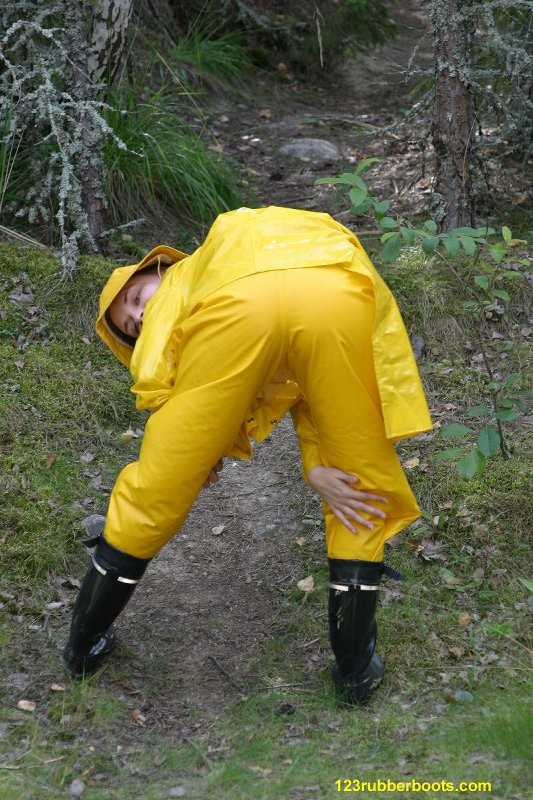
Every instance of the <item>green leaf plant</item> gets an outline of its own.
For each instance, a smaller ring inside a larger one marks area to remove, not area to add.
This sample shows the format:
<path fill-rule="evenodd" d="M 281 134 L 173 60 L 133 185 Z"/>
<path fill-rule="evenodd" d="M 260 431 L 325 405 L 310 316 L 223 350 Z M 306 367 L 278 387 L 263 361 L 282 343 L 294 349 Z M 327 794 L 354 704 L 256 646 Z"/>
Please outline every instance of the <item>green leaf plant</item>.
<path fill-rule="evenodd" d="M 527 242 L 513 238 L 511 230 L 505 224 L 499 232 L 488 226 L 474 228 L 465 226 L 440 233 L 436 220 L 428 219 L 418 227 L 390 212 L 390 201 L 381 199 L 371 192 L 362 174 L 380 159 L 366 158 L 359 162 L 353 172 L 317 179 L 315 184 L 334 184 L 346 189 L 353 214 L 374 217 L 381 230 L 381 259 L 386 263 L 393 263 L 398 259 L 403 248 L 419 246 L 425 254 L 437 257 L 445 264 L 448 272 L 461 292 L 463 308 L 472 320 L 486 376 L 487 403 L 467 408 L 466 418 L 481 419 L 485 422 L 478 432 L 468 425 L 455 423 L 442 426 L 439 433 L 443 439 L 457 439 L 457 446 L 447 448 L 436 455 L 438 460 L 455 460 L 458 473 L 466 480 L 483 474 L 487 458 L 500 454 L 507 459 L 511 455 L 503 424 L 512 422 L 527 409 L 527 401 L 533 393 L 522 389 L 522 375 L 518 372 L 511 373 L 504 379 L 496 379 L 488 355 L 483 334 L 485 322 L 495 314 L 502 316 L 506 314 L 511 300 L 509 293 L 500 285 L 503 279 L 519 280 L 523 277 L 519 271 L 507 269 L 502 265 L 511 249 Z M 453 260 L 467 260 L 467 268 L 460 271 Z M 482 253 L 489 257 L 480 261 Z"/>

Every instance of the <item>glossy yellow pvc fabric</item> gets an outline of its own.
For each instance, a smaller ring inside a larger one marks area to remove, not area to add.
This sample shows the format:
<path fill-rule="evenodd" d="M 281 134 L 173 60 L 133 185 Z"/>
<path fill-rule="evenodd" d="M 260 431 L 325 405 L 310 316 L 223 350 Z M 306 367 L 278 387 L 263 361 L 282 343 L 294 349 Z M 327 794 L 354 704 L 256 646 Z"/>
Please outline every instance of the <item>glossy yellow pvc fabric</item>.
<path fill-rule="evenodd" d="M 378 490 L 389 498 L 387 522 L 353 535 L 325 509 L 328 556 L 381 561 L 384 541 L 417 517 L 419 512 L 390 440 L 431 428 L 431 423 L 409 342 L 392 296 L 373 268 L 354 235 L 324 214 L 272 208 L 232 212 L 219 217 L 201 248 L 169 269 L 159 289 L 146 306 L 142 332 L 130 363 L 138 405 L 156 410 L 147 424 L 139 461 L 124 468 L 111 495 L 105 537 L 112 545 L 140 558 L 152 557 L 180 528 L 212 465 L 223 455 L 250 456 L 249 434 L 261 441 L 288 409 L 293 414 L 306 470 L 318 463 L 336 466 L 359 475 L 361 489 Z M 122 288 L 113 276 L 105 289 L 108 298 Z M 105 302 L 97 325 L 105 341 L 112 333 L 102 324 Z"/>

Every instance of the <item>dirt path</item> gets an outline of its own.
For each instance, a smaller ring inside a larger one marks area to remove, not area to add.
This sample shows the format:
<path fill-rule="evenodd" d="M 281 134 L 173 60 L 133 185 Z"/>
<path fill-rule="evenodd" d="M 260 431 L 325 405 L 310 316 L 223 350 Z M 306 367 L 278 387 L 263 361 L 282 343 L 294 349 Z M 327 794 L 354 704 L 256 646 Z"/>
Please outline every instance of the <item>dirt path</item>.
<path fill-rule="evenodd" d="M 280 599 L 304 574 L 298 561 L 296 540 L 305 530 L 303 516 L 319 519 L 319 502 L 299 479 L 299 465 L 296 441 L 289 420 L 284 420 L 269 441 L 258 448 L 253 462 L 226 460 L 219 484 L 202 492 L 180 534 L 155 559 L 120 622 L 121 640 L 129 643 L 130 682 L 137 688 L 151 686 L 150 718 L 179 734 L 188 734 L 207 723 L 231 699 L 245 692 L 250 680 L 246 676 L 249 663 L 258 657 L 275 624 Z M 323 538 L 317 527 L 317 532 L 306 536 L 307 542 Z"/>
<path fill-rule="evenodd" d="M 315 559 L 323 558 L 319 523 L 319 502 L 302 483 L 296 442 L 289 420 L 283 420 L 269 441 L 258 447 L 253 462 L 227 461 L 218 486 L 202 493 L 180 535 L 155 559 L 119 623 L 120 640 L 129 647 L 117 654 L 129 676 L 127 684 L 121 682 L 119 691 L 140 691 L 149 722 L 163 727 L 169 736 L 185 737 L 209 724 L 228 702 L 246 689 L 249 662 L 259 657 L 273 629 L 283 593 L 291 590 L 304 575 L 310 552 Z M 276 204 L 330 210 L 343 222 L 345 213 L 331 207 L 330 192 L 313 184 L 320 175 L 335 174 L 341 166 L 384 149 L 392 157 L 385 182 L 402 189 L 419 156 L 397 135 L 380 135 L 379 128 L 395 120 L 408 89 L 399 76 L 399 64 L 404 68 L 420 38 L 421 19 L 417 3 L 410 2 L 398 9 L 400 33 L 397 39 L 382 50 L 362 54 L 344 67 L 328 86 L 311 87 L 286 76 L 274 87 L 260 86 L 259 98 L 231 106 L 221 101 L 213 125 L 223 149 L 238 163 L 241 175 L 257 188 L 256 205 Z M 325 139 L 339 149 L 339 160 L 303 161 L 280 154 L 280 148 L 293 138 Z M 311 657 L 317 670 L 326 667 L 326 654 L 318 651 L 301 653 L 302 661 Z M 104 670 L 101 681 L 114 683 L 122 670 Z M 309 547 L 304 559 L 296 540 L 304 534 Z M 415 189 L 420 202 L 420 186 Z"/>
<path fill-rule="evenodd" d="M 245 182 L 243 190 L 249 194 L 248 182 L 258 194 L 255 204 L 275 204 L 331 211 L 342 222 L 353 222 L 345 208 L 332 203 L 330 187 L 315 186 L 315 178 L 337 174 L 364 157 L 378 156 L 384 164 L 371 172 L 373 189 L 389 198 L 396 195 L 410 212 L 424 206 L 424 197 L 430 190 L 420 149 L 430 150 L 419 122 L 416 127 L 407 117 L 415 102 L 408 94 L 420 80 L 420 72 L 431 65 L 431 40 L 420 1 L 410 0 L 393 8 L 398 25 L 398 35 L 379 48 L 361 51 L 336 69 L 335 73 L 316 71 L 308 83 L 283 70 L 277 83 L 258 81 L 256 100 L 231 105 L 223 99 L 219 104 L 219 113 L 213 123 L 212 132 L 218 138 L 222 150 L 238 164 Z M 337 148 L 338 158 L 318 157 L 306 161 L 284 155 L 282 149 L 288 143 L 307 138 L 324 140 Z M 392 125 L 400 125 L 399 129 L 386 131 Z"/>

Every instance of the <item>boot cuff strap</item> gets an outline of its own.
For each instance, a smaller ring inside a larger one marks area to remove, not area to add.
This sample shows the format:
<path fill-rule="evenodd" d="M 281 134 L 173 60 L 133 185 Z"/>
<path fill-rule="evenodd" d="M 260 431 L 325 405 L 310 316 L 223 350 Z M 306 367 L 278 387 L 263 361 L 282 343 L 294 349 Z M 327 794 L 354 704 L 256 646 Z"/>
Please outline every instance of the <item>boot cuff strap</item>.
<path fill-rule="evenodd" d="M 329 559 L 329 575 L 331 583 L 338 583 L 350 586 L 379 586 L 383 574 L 396 580 L 403 580 L 403 576 L 395 570 L 381 562 L 372 562 L 359 560 Z"/>
<path fill-rule="evenodd" d="M 404 581 L 405 579 L 403 575 L 388 565 L 383 563 L 383 574 L 390 578 L 394 580 L 400 581 Z"/>
<path fill-rule="evenodd" d="M 92 560 L 95 567 L 101 574 L 108 574 L 120 583 L 135 584 L 142 578 L 150 559 L 141 559 L 130 555 L 113 547 L 102 536 L 98 542 L 96 549 L 92 557 Z"/>
<path fill-rule="evenodd" d="M 138 583 L 140 579 L 133 579 L 129 578 L 119 575 L 117 577 L 116 573 L 108 569 L 106 569 L 97 562 L 94 554 L 91 559 L 94 567 L 101 575 L 106 575 L 110 574 L 110 576 L 115 578 L 117 582 L 132 585 L 134 585 Z"/>

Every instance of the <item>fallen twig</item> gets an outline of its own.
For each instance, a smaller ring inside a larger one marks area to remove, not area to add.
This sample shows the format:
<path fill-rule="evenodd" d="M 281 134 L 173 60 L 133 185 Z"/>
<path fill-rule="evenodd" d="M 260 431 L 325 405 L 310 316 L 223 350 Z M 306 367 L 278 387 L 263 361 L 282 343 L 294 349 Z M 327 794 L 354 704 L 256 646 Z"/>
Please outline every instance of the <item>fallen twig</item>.
<path fill-rule="evenodd" d="M 224 668 L 217 660 L 216 658 L 209 654 L 207 657 L 208 660 L 212 661 L 217 668 L 236 689 L 240 692 L 244 692 L 245 690 L 243 686 L 236 682 L 233 678 Z"/>

